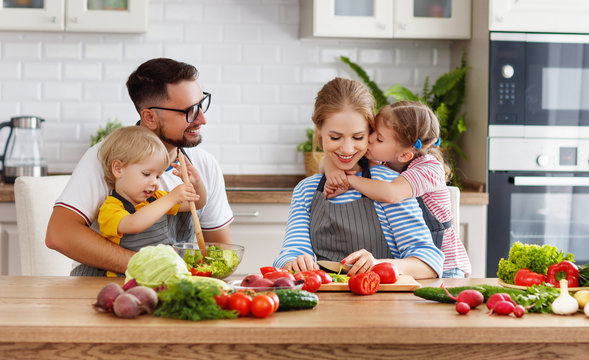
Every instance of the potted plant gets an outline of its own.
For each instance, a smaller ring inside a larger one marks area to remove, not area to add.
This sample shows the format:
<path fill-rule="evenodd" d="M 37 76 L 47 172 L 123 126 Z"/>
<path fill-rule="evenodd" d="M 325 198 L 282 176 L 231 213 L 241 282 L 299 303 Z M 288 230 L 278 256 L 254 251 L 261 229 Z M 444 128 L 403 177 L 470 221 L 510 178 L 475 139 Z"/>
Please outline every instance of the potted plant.
<path fill-rule="evenodd" d="M 91 141 L 90 146 L 92 146 L 99 142 L 105 137 L 115 130 L 121 127 L 122 127 L 122 125 L 116 117 L 112 122 L 109 118 L 107 121 L 106 125 L 103 127 L 99 127 L 96 134 L 92 136 L 91 137 Z"/>
<path fill-rule="evenodd" d="M 466 65 L 466 52 L 463 51 L 460 67 L 442 75 L 437 79 L 433 86 L 429 86 L 429 77 L 426 77 L 421 96 L 413 92 L 398 83 L 384 92 L 372 81 L 364 70 L 358 64 L 351 62 L 348 57 L 340 56 L 341 61 L 348 65 L 361 79 L 370 90 L 376 100 L 376 113 L 383 106 L 390 104 L 389 97 L 393 97 L 398 101 L 406 100 L 419 101 L 427 105 L 435 112 L 440 124 L 441 146 L 453 175 L 449 185 L 460 186 L 460 177 L 456 165 L 457 155 L 466 160 L 466 155 L 458 144 L 458 140 L 466 130 L 464 115 L 461 110 L 465 94 L 465 81 L 466 73 L 471 68 Z"/>
<path fill-rule="evenodd" d="M 303 152 L 306 174 L 307 177 L 319 172 L 319 164 L 325 155 L 319 146 L 315 137 L 315 132 L 313 128 L 309 128 L 305 130 L 307 139 L 299 144 L 297 148 L 298 152 Z"/>

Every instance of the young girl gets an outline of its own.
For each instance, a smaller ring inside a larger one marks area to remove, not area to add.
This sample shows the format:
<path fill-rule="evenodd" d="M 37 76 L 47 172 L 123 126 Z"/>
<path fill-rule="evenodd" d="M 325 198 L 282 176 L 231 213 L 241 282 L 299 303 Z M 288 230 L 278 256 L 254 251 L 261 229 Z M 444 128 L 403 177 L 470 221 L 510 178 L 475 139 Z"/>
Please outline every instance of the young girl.
<path fill-rule="evenodd" d="M 324 166 L 330 187 L 325 190 L 329 198 L 335 194 L 335 189 L 350 186 L 373 200 L 390 203 L 397 203 L 412 197 L 420 198 L 425 220 L 431 230 L 434 243 L 440 244 L 445 256 L 443 271 L 443 277 L 463 277 L 471 273 L 471 265 L 464 247 L 451 225 L 452 216 L 450 198 L 446 184 L 449 174 L 449 168 L 445 165 L 438 147 L 440 142 L 438 121 L 432 110 L 421 102 L 401 101 L 381 108 L 376 118 L 376 130 L 371 134 L 367 157 L 372 160 L 384 162 L 387 166 L 401 174 L 391 182 L 378 181 L 345 174 L 337 170 L 326 160 Z"/>
<path fill-rule="evenodd" d="M 163 172 L 170 166 L 170 156 L 161 140 L 152 132 L 140 126 L 131 126 L 118 129 L 107 137 L 98 152 L 104 172 L 104 178 L 111 192 L 100 208 L 98 219 L 101 235 L 111 241 L 125 248 L 136 251 L 147 245 L 168 244 L 173 242 L 168 236 L 168 224 L 166 215 L 174 215 L 178 212 L 190 211 L 190 201 L 195 201 L 196 208 L 202 208 L 206 201 L 206 193 L 196 170 L 186 161 L 191 184 L 181 184 L 169 192 L 158 190 L 158 181 Z M 117 276 L 116 273 L 108 271 L 105 276 Z M 88 267 L 87 271 L 96 271 L 96 269 Z M 178 176 L 178 164 L 175 171 Z"/>

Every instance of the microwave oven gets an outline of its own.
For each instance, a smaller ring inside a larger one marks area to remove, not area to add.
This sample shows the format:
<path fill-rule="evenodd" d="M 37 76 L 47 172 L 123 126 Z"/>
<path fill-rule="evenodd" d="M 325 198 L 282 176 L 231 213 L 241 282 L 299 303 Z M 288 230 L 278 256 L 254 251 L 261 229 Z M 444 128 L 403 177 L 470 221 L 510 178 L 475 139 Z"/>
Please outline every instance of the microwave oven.
<path fill-rule="evenodd" d="M 489 136 L 526 137 L 542 137 L 589 138 L 589 35 L 574 34 L 507 33 L 497 32 L 490 32 L 489 95 Z"/>

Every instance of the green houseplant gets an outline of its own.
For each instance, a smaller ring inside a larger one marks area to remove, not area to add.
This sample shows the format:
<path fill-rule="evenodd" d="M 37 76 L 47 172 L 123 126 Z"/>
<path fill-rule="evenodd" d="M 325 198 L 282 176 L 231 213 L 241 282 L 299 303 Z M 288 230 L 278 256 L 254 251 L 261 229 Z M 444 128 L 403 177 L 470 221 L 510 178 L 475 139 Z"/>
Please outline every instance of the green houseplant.
<path fill-rule="evenodd" d="M 96 134 L 92 136 L 91 137 L 91 141 L 90 146 L 92 146 L 99 142 L 113 131 L 121 127 L 122 127 L 122 125 L 116 117 L 112 122 L 109 118 L 104 127 L 99 127 Z"/>
<path fill-rule="evenodd" d="M 304 157 L 305 167 L 307 177 L 319 172 L 319 164 L 325 155 L 317 143 L 315 137 L 315 132 L 313 128 L 306 128 L 306 140 L 298 144 L 297 151 L 302 152 Z"/>
<path fill-rule="evenodd" d="M 400 84 L 393 85 L 390 89 L 384 92 L 372 81 L 362 67 L 344 56 L 340 57 L 341 61 L 349 66 L 360 78 L 370 90 L 376 100 L 376 113 L 383 106 L 390 104 L 389 100 L 390 96 L 398 101 L 406 100 L 419 101 L 427 105 L 435 112 L 440 124 L 441 147 L 453 174 L 451 185 L 459 186 L 460 179 L 456 165 L 457 155 L 466 160 L 466 155 L 458 144 L 458 140 L 466 130 L 464 115 L 461 111 L 465 95 L 466 73 L 471 68 L 466 65 L 466 52 L 463 50 L 460 67 L 441 75 L 430 88 L 429 77 L 426 77 L 421 95 L 414 93 Z"/>

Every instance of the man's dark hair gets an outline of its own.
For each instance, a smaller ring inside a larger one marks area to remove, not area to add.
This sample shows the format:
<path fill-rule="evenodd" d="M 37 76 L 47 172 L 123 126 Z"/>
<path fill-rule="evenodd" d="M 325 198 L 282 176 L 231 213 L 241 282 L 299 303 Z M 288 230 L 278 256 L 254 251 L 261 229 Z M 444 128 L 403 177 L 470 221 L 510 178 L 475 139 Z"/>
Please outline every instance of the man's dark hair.
<path fill-rule="evenodd" d="M 130 97 L 139 113 L 143 108 L 151 106 L 157 106 L 159 102 L 164 101 L 168 98 L 167 87 L 168 84 L 175 84 L 185 80 L 195 80 L 198 76 L 198 70 L 193 66 L 184 62 L 180 62 L 167 58 L 157 58 L 149 60 L 141 65 L 130 75 L 126 84 Z"/>

